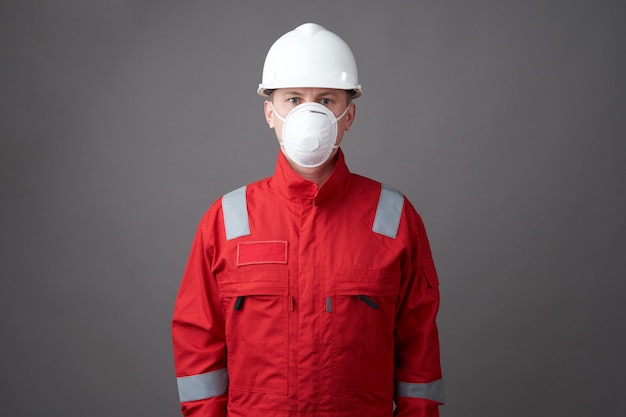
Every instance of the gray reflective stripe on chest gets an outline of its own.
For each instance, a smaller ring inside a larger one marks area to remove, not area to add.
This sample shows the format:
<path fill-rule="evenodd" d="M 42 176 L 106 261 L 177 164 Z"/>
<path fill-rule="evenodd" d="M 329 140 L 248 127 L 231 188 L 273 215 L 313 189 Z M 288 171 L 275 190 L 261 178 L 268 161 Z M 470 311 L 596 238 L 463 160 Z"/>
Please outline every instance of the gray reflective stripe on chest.
<path fill-rule="evenodd" d="M 224 222 L 226 234 L 226 239 L 230 240 L 238 237 L 250 235 L 250 231 L 246 198 L 246 185 L 227 194 L 222 197 L 222 209 L 224 218 Z"/>
<path fill-rule="evenodd" d="M 378 203 L 376 214 L 372 230 L 375 232 L 395 239 L 397 235 L 399 225 L 404 202 L 404 198 L 403 194 L 391 187 L 385 184 L 382 184 L 380 197 Z"/>

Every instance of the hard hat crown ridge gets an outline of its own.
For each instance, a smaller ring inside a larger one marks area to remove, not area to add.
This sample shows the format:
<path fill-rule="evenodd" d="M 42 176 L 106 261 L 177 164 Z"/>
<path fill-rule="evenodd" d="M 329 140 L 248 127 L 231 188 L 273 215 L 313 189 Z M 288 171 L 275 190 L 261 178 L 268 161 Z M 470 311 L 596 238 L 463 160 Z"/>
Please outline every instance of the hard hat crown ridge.
<path fill-rule="evenodd" d="M 293 30 L 297 30 L 301 32 L 305 35 L 310 37 L 314 36 L 317 32 L 324 30 L 325 30 L 325 28 L 317 24 L 313 23 L 306 23 L 299 26 L 295 29 Z"/>
<path fill-rule="evenodd" d="M 278 88 L 299 88 L 303 87 L 334 88 L 352 91 L 354 99 L 362 94 L 361 86 L 358 82 L 358 75 L 356 63 L 351 49 L 340 37 L 315 23 L 306 23 L 281 36 L 271 47 L 266 57 L 263 69 L 262 81 L 257 91 L 261 96 L 268 96 L 271 91 Z"/>

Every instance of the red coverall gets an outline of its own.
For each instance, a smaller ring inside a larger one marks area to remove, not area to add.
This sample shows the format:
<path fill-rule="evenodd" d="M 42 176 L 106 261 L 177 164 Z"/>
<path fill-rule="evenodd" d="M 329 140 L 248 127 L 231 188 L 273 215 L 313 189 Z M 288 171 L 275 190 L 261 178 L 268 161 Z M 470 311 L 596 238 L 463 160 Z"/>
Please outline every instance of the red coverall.
<path fill-rule="evenodd" d="M 201 219 L 179 290 L 172 323 L 176 373 L 183 415 L 196 417 L 223 416 L 235 417 L 300 416 L 332 417 L 401 416 L 437 416 L 443 396 L 436 317 L 439 305 L 438 280 L 423 223 L 410 202 L 392 188 L 349 172 L 340 149 L 335 169 L 321 188 L 297 175 L 280 152 L 274 175 L 228 194 L 215 203 Z"/>

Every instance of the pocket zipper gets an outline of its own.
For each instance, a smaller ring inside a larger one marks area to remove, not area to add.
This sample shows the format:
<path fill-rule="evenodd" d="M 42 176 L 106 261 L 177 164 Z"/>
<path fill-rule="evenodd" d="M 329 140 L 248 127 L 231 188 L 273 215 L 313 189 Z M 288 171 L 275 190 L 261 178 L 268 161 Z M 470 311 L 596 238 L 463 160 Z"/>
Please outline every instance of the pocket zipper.
<path fill-rule="evenodd" d="M 237 311 L 241 310 L 243 305 L 244 297 L 246 296 L 238 296 L 235 301 L 234 306 L 234 310 Z M 288 301 L 289 302 L 288 307 L 289 312 L 293 312 L 294 310 L 294 300 L 293 296 L 289 296 Z"/>
<path fill-rule="evenodd" d="M 379 305 L 374 301 L 370 298 L 364 295 L 357 295 L 358 298 L 366 304 L 373 309 L 378 309 Z"/>
<path fill-rule="evenodd" d="M 378 309 L 379 305 L 375 301 L 368 297 L 364 295 L 360 294 L 361 295 L 357 295 L 358 298 L 371 308 L 374 309 Z M 326 300 L 326 306 L 325 311 L 329 313 L 333 313 L 332 302 L 332 297 L 327 297 Z"/>

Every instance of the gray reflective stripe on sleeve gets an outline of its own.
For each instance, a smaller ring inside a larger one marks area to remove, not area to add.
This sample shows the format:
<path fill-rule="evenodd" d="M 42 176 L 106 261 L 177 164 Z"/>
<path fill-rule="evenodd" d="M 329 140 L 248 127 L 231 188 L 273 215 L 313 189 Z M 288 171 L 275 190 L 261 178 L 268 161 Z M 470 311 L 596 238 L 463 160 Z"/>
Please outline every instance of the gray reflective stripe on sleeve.
<path fill-rule="evenodd" d="M 403 194 L 391 187 L 385 184 L 382 184 L 380 197 L 378 203 L 374 224 L 372 230 L 375 232 L 395 239 L 397 234 L 404 202 L 404 198 Z"/>
<path fill-rule="evenodd" d="M 246 197 L 246 185 L 227 194 L 222 197 L 222 205 L 226 235 L 226 239 L 230 240 L 238 237 L 250 235 L 250 233 Z"/>
<path fill-rule="evenodd" d="M 398 397 L 406 397 L 426 399 L 441 403 L 445 403 L 445 397 L 443 380 L 441 379 L 428 383 L 415 383 L 397 382 L 397 391 L 396 393 Z"/>
<path fill-rule="evenodd" d="M 186 402 L 211 398 L 226 393 L 228 388 L 228 377 L 227 368 L 215 371 L 191 376 L 177 378 L 177 382 L 180 402 Z"/>

